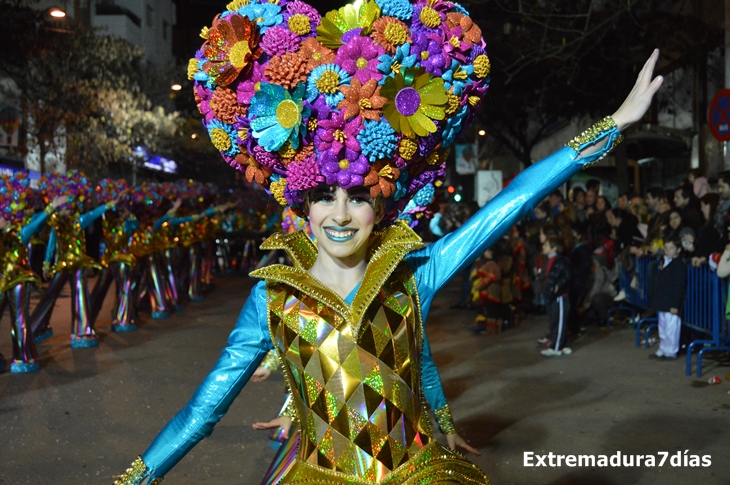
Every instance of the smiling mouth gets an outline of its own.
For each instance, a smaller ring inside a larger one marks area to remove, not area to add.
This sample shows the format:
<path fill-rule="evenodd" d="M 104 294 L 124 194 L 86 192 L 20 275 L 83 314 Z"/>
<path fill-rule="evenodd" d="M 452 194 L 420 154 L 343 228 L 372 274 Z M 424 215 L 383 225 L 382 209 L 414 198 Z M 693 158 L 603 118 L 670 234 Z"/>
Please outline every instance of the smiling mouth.
<path fill-rule="evenodd" d="M 353 238 L 357 232 L 357 230 L 348 228 L 342 229 L 335 229 L 326 227 L 324 230 L 325 234 L 329 239 L 337 242 L 341 242 L 349 240 Z"/>

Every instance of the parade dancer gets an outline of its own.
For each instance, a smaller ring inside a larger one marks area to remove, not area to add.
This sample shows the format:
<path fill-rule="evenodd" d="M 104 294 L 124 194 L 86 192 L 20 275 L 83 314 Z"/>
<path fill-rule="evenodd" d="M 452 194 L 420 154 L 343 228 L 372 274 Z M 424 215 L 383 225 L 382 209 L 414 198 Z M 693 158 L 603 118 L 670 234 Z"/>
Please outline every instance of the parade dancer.
<path fill-rule="evenodd" d="M 606 117 L 554 154 L 526 169 L 462 226 L 427 247 L 405 222 L 394 223 L 400 210 L 426 185 L 444 180 L 448 148 L 473 115 L 486 88 L 489 63 L 479 31 L 460 6 L 442 1 L 437 8 L 422 4 L 420 29 L 436 28 L 449 39 L 454 71 L 466 74 L 457 91 L 446 85 L 462 76 L 442 78 L 424 56 L 397 51 L 414 35 L 409 3 L 384 0 L 333 13 L 357 22 L 357 28 L 331 21 L 320 26 L 318 37 L 285 44 L 303 59 L 329 59 L 306 74 L 306 64 L 301 65 L 307 84 L 290 77 L 295 59 L 279 62 L 267 55 L 259 64 L 260 42 L 267 50 L 284 28 L 278 5 L 254 2 L 218 16 L 206 34 L 207 41 L 189 65 L 189 74 L 195 79 L 196 96 L 212 141 L 227 162 L 269 189 L 276 198 L 307 216 L 319 244 L 316 248 L 304 233 L 271 236 L 264 246 L 286 250 L 293 266 L 271 265 L 250 274 L 262 280 L 255 285 L 218 361 L 191 399 L 117 482 L 125 484 L 158 483 L 200 440 L 209 435 L 269 351 L 275 349 L 284 371 L 302 433 L 296 459 L 279 484 L 489 484 L 488 479 L 476 466 L 434 440 L 422 400 L 425 335 L 423 326 L 436 293 L 539 202 L 583 167 L 600 159 L 622 139 L 621 130 L 642 118 L 662 80 L 651 80 L 658 52 L 649 59 L 628 99 L 612 117 Z M 296 32 L 312 31 L 314 9 L 298 0 L 286 13 L 307 12 L 289 23 Z M 358 56 L 387 47 L 390 54 L 378 57 L 385 73 Z M 223 103 L 225 89 L 232 90 L 243 109 Z"/>
<path fill-rule="evenodd" d="M 68 197 L 58 197 L 41 212 L 31 217 L 33 206 L 33 194 L 26 177 L 16 175 L 12 178 L 5 176 L 0 180 L 0 299 L 6 301 L 10 312 L 13 347 L 13 355 L 10 367 L 10 373 L 22 373 L 39 371 L 40 367 L 29 315 L 29 302 L 33 284 L 40 285 L 40 279 L 30 268 L 27 251 L 29 239 L 43 227 L 48 217 L 55 209 L 68 201 Z"/>
<path fill-rule="evenodd" d="M 70 281 L 71 291 L 71 348 L 95 347 L 99 344 L 89 312 L 89 302 L 87 268 L 101 269 L 100 265 L 85 253 L 85 229 L 108 210 L 116 205 L 119 199 L 111 201 L 79 216 L 78 211 L 85 200 L 90 198 L 88 183 L 83 175 L 73 172 L 71 176 L 62 180 L 58 177 L 54 183 L 49 180 L 54 187 L 51 191 L 71 191 L 77 194 L 78 200 L 64 206 L 58 211 L 50 215 L 49 222 L 51 229 L 43 272 L 53 276 L 51 284 L 32 315 L 34 334 L 50 334 L 49 321 L 54 305 L 62 287 L 66 280 Z M 52 260 L 56 263 L 51 267 Z"/>

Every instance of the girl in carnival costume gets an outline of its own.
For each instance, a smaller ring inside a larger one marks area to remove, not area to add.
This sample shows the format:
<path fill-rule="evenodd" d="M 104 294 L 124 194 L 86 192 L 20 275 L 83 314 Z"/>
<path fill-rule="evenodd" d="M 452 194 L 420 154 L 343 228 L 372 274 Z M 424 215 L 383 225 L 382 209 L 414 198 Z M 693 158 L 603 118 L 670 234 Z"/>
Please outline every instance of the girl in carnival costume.
<path fill-rule="evenodd" d="M 101 261 L 107 271 L 111 274 L 116 285 L 115 301 L 112 311 L 112 330 L 116 332 L 137 331 L 137 318 L 136 303 L 138 276 L 137 258 L 133 253 L 133 235 L 140 225 L 139 220 L 128 208 L 131 200 L 129 194 L 130 189 L 125 180 L 102 179 L 96 187 L 97 198 L 102 204 L 122 197 L 121 202 L 111 211 L 105 212 L 103 223 L 103 233 L 105 248 Z M 103 296 L 95 295 L 94 304 L 97 308 L 103 300 Z"/>
<path fill-rule="evenodd" d="M 70 198 L 69 203 L 62 205 L 60 210 L 51 214 L 49 222 L 51 229 L 43 271 L 52 277 L 51 283 L 32 315 L 34 333 L 41 338 L 52 333 L 48 324 L 56 300 L 65 282 L 70 280 L 71 292 L 71 348 L 95 347 L 99 344 L 93 328 L 94 322 L 91 317 L 87 273 L 88 268 L 102 269 L 97 262 L 85 253 L 85 229 L 105 212 L 116 205 L 118 198 L 80 215 L 85 203 L 89 203 L 93 191 L 88 180 L 80 171 L 70 171 L 66 175 L 52 174 L 41 177 L 39 187 L 47 199 L 67 194 Z"/>
<path fill-rule="evenodd" d="M 606 117 L 550 157 L 529 167 L 461 227 L 426 248 L 405 222 L 395 222 L 399 213 L 420 190 L 444 177 L 447 149 L 473 116 L 488 85 L 489 63 L 480 31 L 461 6 L 445 1 L 376 0 L 364 2 L 358 12 L 350 5 L 321 18 L 313 8 L 298 0 L 281 5 L 256 2 L 233 2 L 202 34 L 207 39 L 188 67 L 212 142 L 230 164 L 268 189 L 277 200 L 308 217 L 319 246 L 315 247 L 304 233 L 271 236 L 262 247 L 287 251 L 293 266 L 271 265 L 250 274 L 260 280 L 246 302 L 221 357 L 190 400 L 117 483 L 157 483 L 199 441 L 209 434 L 269 351 L 275 349 L 285 373 L 301 435 L 296 461 L 278 483 L 341 484 L 488 484 L 480 469 L 434 440 L 421 396 L 432 374 L 421 366 L 430 349 L 423 325 L 436 292 L 463 269 L 546 196 L 584 166 L 601 158 L 622 139 L 620 131 L 642 118 L 663 79 L 651 80 L 658 51 L 652 54 L 627 100 L 612 117 Z M 435 410 L 440 420 L 449 416 L 448 407 Z"/>
<path fill-rule="evenodd" d="M 11 177 L 4 175 L 0 178 L 0 301 L 5 298 L 10 311 L 13 346 L 13 356 L 10 367 L 12 373 L 34 372 L 40 370 L 29 314 L 29 302 L 32 284 L 40 286 L 40 278 L 31 270 L 28 259 L 27 248 L 31 237 L 43 227 L 48 217 L 60 206 L 68 202 L 68 197 L 56 197 L 41 213 L 33 214 L 33 210 L 36 200 L 36 194 L 31 188 L 26 173 L 16 173 Z"/>

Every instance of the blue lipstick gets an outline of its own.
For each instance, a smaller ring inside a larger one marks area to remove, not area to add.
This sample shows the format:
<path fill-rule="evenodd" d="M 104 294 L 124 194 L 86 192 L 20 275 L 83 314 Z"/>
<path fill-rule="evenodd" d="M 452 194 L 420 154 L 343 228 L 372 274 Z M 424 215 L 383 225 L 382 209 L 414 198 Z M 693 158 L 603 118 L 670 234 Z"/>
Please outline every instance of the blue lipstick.
<path fill-rule="evenodd" d="M 355 229 L 344 227 L 346 228 L 324 227 L 324 232 L 327 238 L 335 242 L 345 242 L 350 240 L 356 236 L 357 230 Z M 329 231 L 333 231 L 339 233 L 347 232 L 351 232 L 351 234 L 344 236 L 336 236 Z"/>

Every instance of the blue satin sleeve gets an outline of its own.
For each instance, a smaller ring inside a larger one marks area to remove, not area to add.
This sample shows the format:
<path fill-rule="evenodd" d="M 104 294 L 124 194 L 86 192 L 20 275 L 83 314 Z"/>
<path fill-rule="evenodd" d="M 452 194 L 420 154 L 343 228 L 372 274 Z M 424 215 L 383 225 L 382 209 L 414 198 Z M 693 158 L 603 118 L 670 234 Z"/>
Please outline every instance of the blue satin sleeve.
<path fill-rule="evenodd" d="M 153 230 L 158 231 L 163 224 L 168 221 L 171 217 L 170 215 L 166 213 L 165 215 L 155 221 L 153 225 Z"/>
<path fill-rule="evenodd" d="M 421 378 L 424 395 L 432 410 L 440 409 L 447 404 L 447 402 L 437 368 L 432 358 L 428 339 L 424 331 L 424 337 L 421 356 Z"/>
<path fill-rule="evenodd" d="M 211 434 L 215 425 L 226 413 L 232 403 L 266 355 L 273 348 L 267 326 L 265 281 L 261 281 L 254 287 L 239 316 L 235 326 L 228 339 L 227 345 L 212 370 L 203 381 L 187 405 L 165 426 L 142 456 L 147 468 L 146 476 L 152 480 L 162 477 L 171 469 L 201 440 Z"/>
<path fill-rule="evenodd" d="M 170 226 L 175 227 L 181 224 L 183 224 L 187 222 L 191 222 L 195 219 L 194 218 L 193 216 L 186 216 L 182 217 L 177 217 L 169 219 Z"/>
<path fill-rule="evenodd" d="M 41 211 L 41 212 L 34 214 L 28 224 L 23 227 L 20 232 L 20 236 L 22 244 L 28 244 L 32 236 L 38 233 L 41 228 L 47 219 L 48 215 L 45 211 Z"/>
<path fill-rule="evenodd" d="M 577 162 L 578 152 L 566 146 L 523 171 L 505 188 L 457 230 L 444 236 L 434 243 L 407 255 L 406 259 L 414 272 L 421 302 L 424 322 L 435 295 L 444 284 L 470 264 L 518 221 L 530 214 L 536 204 L 545 198 L 551 192 L 571 178 L 583 165 L 594 160 L 605 151 L 602 150 L 589 157 L 583 157 Z"/>
<path fill-rule="evenodd" d="M 46 248 L 46 252 L 44 261 L 48 262 L 50 263 L 53 259 L 56 248 L 57 236 L 55 228 L 51 228 L 50 234 L 49 235 L 49 239 Z"/>
<path fill-rule="evenodd" d="M 139 220 L 134 216 L 129 216 L 125 219 L 123 228 L 125 235 L 130 235 L 136 231 L 140 226 Z"/>
<path fill-rule="evenodd" d="M 93 223 L 97 219 L 101 216 L 109 209 L 106 204 L 102 204 L 93 210 L 79 216 L 79 222 L 81 229 L 85 229 Z"/>

